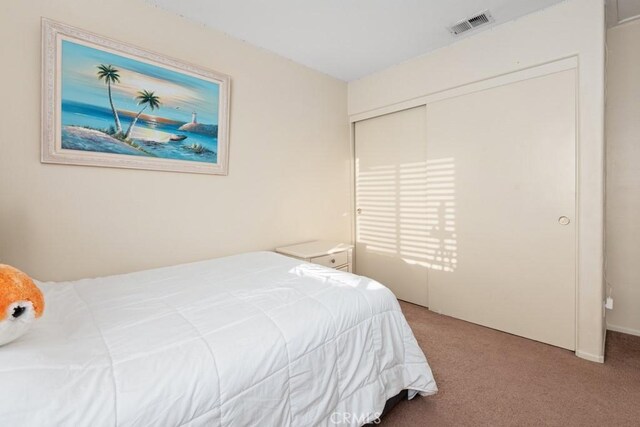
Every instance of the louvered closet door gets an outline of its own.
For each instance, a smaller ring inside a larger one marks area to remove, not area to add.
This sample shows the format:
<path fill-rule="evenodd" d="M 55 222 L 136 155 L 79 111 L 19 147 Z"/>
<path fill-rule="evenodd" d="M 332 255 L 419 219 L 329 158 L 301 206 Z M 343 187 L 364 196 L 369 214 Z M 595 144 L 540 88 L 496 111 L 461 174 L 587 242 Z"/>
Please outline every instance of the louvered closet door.
<path fill-rule="evenodd" d="M 575 346 L 575 300 L 576 262 L 575 245 L 576 103 L 574 70 L 569 70 L 433 103 L 427 106 L 427 187 L 432 189 L 427 200 L 438 209 L 438 223 L 429 238 L 438 248 L 437 257 L 429 272 L 430 308 L 437 312 L 572 350 Z"/>
<path fill-rule="evenodd" d="M 390 288 L 399 299 L 426 306 L 428 293 L 426 254 L 428 243 L 428 217 L 426 197 L 426 169 L 425 106 L 415 108 L 355 123 L 356 189 L 356 232 L 355 271 L 359 274 L 375 279 Z"/>

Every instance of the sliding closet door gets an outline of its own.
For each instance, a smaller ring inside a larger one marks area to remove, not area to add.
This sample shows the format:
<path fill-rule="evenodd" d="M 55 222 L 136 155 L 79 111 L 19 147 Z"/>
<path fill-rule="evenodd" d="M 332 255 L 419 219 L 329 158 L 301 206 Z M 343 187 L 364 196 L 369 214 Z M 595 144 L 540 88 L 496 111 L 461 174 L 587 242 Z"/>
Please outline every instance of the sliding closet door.
<path fill-rule="evenodd" d="M 574 70 L 569 70 L 433 103 L 427 106 L 428 188 L 433 189 L 428 196 L 429 203 L 437 204 L 439 223 L 432 237 L 439 247 L 438 261 L 429 272 L 429 301 L 431 310 L 483 325 L 569 349 L 575 349 L 575 283 L 576 279 L 575 192 L 576 100 Z"/>
<path fill-rule="evenodd" d="M 422 305 L 427 305 L 427 267 L 425 263 L 426 237 L 428 224 L 426 194 L 426 157 L 425 118 L 426 110 L 423 106 L 355 123 L 356 189 L 356 230 L 355 271 L 359 274 L 375 279 L 390 288 L 398 298 Z"/>

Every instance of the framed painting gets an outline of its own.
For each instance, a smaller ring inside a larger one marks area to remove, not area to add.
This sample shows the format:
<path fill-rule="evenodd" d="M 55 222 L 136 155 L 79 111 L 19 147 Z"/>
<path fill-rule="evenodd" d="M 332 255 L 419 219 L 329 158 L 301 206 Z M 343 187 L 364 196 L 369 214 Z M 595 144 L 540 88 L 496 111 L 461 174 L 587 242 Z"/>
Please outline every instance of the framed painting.
<path fill-rule="evenodd" d="M 225 175 L 228 169 L 229 119 L 228 109 L 229 103 L 230 78 L 223 74 L 173 59 L 44 18 L 42 24 L 43 49 L 42 162 Z"/>

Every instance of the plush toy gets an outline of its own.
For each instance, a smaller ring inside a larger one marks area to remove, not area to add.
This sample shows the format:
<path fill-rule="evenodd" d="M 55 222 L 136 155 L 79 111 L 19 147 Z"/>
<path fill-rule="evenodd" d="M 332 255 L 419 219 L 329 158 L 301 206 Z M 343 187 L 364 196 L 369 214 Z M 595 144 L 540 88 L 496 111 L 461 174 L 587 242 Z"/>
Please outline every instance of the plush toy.
<path fill-rule="evenodd" d="M 16 339 L 27 332 L 34 320 L 42 315 L 44 308 L 44 299 L 41 292 L 30 278 L 24 273 L 10 266 L 6 265 L 0 264 L 0 346 L 10 342 Z"/>

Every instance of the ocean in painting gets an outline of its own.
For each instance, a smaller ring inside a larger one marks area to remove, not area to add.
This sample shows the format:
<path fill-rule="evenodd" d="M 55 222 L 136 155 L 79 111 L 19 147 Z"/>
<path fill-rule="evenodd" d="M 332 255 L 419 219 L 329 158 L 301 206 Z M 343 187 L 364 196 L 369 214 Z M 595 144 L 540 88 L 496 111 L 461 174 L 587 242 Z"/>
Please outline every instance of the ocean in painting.
<path fill-rule="evenodd" d="M 206 80 L 65 40 L 62 47 L 61 145 L 63 149 L 213 163 L 217 163 L 218 141 L 217 137 L 219 85 Z"/>

